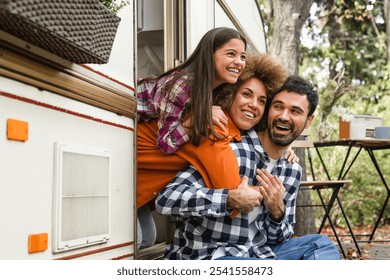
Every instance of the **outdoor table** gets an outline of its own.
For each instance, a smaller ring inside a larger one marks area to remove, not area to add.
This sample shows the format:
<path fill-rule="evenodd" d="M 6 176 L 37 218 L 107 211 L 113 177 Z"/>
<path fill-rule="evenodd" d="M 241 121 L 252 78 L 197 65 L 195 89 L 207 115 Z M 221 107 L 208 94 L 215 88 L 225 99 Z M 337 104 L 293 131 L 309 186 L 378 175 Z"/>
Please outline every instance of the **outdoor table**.
<path fill-rule="evenodd" d="M 339 172 L 338 179 L 343 181 L 358 157 L 363 148 L 368 154 L 386 191 L 386 195 L 381 209 L 379 213 L 373 229 L 370 234 L 366 234 L 369 238 L 368 242 L 389 242 L 390 240 L 374 240 L 373 238 L 376 230 L 382 218 L 390 198 L 390 189 L 383 172 L 374 154 L 374 150 L 384 150 L 390 148 L 390 139 L 341 139 L 337 140 L 326 140 L 314 142 L 314 146 L 327 176 L 328 180 L 331 180 L 327 167 L 320 152 L 320 148 L 325 147 L 343 146 L 347 147 L 347 151 Z M 357 151 L 351 161 L 349 161 L 352 148 L 356 148 Z M 340 199 L 337 198 L 338 203 L 342 211 L 344 211 Z M 321 226 L 322 227 L 325 222 L 323 219 Z"/>

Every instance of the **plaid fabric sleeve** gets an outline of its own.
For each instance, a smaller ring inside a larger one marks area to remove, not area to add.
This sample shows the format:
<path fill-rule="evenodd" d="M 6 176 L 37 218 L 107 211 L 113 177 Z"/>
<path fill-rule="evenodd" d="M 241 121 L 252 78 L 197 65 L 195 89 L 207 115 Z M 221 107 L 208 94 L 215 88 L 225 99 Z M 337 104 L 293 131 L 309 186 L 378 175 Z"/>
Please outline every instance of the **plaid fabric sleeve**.
<path fill-rule="evenodd" d="M 157 82 L 153 80 L 154 81 L 147 81 L 139 82 L 137 86 L 137 123 L 149 121 L 154 118 L 158 118 L 159 110 L 157 103 L 155 99 L 156 85 Z"/>
<path fill-rule="evenodd" d="M 285 209 L 285 213 L 283 218 L 281 222 L 276 222 L 272 220 L 269 215 L 265 221 L 265 227 L 267 227 L 268 231 L 267 243 L 274 244 L 281 243 L 288 240 L 293 237 L 294 231 L 294 226 L 296 221 L 295 217 L 296 213 L 296 201 L 298 190 L 300 183 L 302 174 L 302 170 L 300 165 L 296 163 L 292 164 L 289 164 L 288 163 L 283 175 L 279 177 L 281 179 L 286 190 L 284 198 Z"/>
<path fill-rule="evenodd" d="M 189 83 L 190 77 L 187 75 L 183 75 L 177 72 L 175 72 L 166 77 L 163 77 L 158 80 L 143 81 L 137 85 L 137 122 L 149 121 L 152 119 L 157 119 L 159 129 L 157 133 L 157 144 L 162 151 L 169 154 L 175 152 L 185 143 L 189 141 L 189 137 L 186 132 L 182 124 L 183 121 L 182 116 L 186 106 L 190 98 L 190 87 Z M 177 77 L 179 75 L 178 79 L 174 82 L 171 89 L 171 81 Z"/>
<path fill-rule="evenodd" d="M 169 154 L 175 152 L 184 144 L 189 141 L 189 137 L 182 124 L 183 120 L 183 114 L 185 107 L 189 100 L 189 94 L 190 88 L 189 81 L 187 76 L 181 76 L 173 85 L 171 94 L 166 94 L 161 103 L 162 112 L 163 112 L 159 118 L 158 123 L 159 131 L 158 129 L 157 145 L 165 152 Z"/>
<path fill-rule="evenodd" d="M 228 189 L 210 189 L 206 188 L 199 172 L 192 166 L 188 166 L 178 173 L 174 179 L 161 191 L 156 200 L 156 210 L 159 214 L 186 217 L 203 217 L 207 216 L 216 217 L 228 216 L 232 212 L 226 210 L 226 204 Z"/>

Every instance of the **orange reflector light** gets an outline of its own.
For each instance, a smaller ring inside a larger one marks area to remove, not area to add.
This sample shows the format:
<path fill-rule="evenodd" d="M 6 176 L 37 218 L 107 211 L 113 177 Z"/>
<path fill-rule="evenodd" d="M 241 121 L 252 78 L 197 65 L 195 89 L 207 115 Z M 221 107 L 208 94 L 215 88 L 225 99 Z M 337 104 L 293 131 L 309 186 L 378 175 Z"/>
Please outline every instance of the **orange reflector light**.
<path fill-rule="evenodd" d="M 9 140 L 13 140 L 24 141 L 28 140 L 28 122 L 20 121 L 21 120 L 8 119 L 7 122 L 7 137 Z"/>
<path fill-rule="evenodd" d="M 28 242 L 28 252 L 31 253 L 39 252 L 47 250 L 48 246 L 48 233 L 43 233 L 39 234 L 35 234 L 29 235 Z"/>

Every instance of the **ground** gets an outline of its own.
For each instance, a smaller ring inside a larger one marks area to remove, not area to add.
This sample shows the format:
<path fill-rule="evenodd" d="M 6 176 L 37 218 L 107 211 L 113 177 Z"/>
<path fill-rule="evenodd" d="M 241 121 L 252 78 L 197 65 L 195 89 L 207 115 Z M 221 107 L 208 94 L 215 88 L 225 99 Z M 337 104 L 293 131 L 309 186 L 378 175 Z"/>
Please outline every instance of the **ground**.
<path fill-rule="evenodd" d="M 336 229 L 340 237 L 340 239 L 343 244 L 347 249 L 347 259 L 390 259 L 390 225 L 385 225 L 377 228 L 374 236 L 374 240 L 387 240 L 387 242 L 358 242 L 363 256 L 359 256 L 355 247 L 352 242 L 352 240 L 348 235 L 348 227 L 337 227 Z M 373 225 L 354 227 L 353 230 L 355 236 L 358 241 L 368 240 L 368 236 L 363 235 L 369 235 L 372 231 Z M 332 240 L 336 241 L 334 237 L 332 237 L 333 233 L 331 227 L 325 227 L 322 232 L 323 234 L 327 234 Z"/>

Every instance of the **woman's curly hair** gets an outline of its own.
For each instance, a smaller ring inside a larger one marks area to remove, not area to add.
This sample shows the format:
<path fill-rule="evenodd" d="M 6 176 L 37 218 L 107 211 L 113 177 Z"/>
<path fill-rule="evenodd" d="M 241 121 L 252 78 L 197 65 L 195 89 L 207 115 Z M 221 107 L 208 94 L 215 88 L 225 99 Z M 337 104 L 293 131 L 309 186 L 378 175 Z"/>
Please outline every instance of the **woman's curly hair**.
<path fill-rule="evenodd" d="M 230 109 L 239 87 L 247 80 L 254 77 L 262 81 L 267 91 L 267 106 L 268 108 L 268 103 L 276 92 L 280 89 L 287 79 L 288 75 L 287 69 L 275 58 L 268 54 L 258 54 L 256 55 L 247 55 L 246 60 L 246 65 L 238 80 L 235 84 L 226 84 L 216 89 L 214 93 L 214 105 L 221 106 L 222 109 L 226 111 Z M 260 120 L 261 125 L 256 128 L 258 129 L 263 128 L 265 116 Z M 267 109 L 264 114 L 266 116 Z"/>

